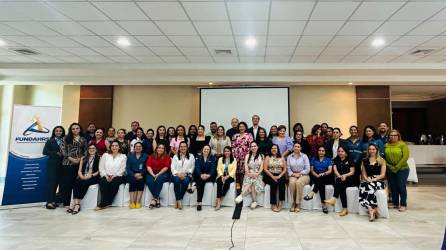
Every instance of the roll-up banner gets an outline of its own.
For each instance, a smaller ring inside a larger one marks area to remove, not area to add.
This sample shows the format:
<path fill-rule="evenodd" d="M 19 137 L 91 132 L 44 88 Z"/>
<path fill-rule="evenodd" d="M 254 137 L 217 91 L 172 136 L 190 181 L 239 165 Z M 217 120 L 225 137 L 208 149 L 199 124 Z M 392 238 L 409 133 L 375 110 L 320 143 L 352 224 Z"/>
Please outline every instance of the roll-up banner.
<path fill-rule="evenodd" d="M 47 157 L 42 154 L 45 143 L 51 136 L 52 130 L 55 126 L 60 125 L 61 119 L 61 107 L 55 107 L 14 105 L 7 170 L 6 172 L 5 183 L 2 201 L 2 206 L 9 205 L 27 205 L 35 203 L 40 203 L 46 201 L 46 167 Z"/>

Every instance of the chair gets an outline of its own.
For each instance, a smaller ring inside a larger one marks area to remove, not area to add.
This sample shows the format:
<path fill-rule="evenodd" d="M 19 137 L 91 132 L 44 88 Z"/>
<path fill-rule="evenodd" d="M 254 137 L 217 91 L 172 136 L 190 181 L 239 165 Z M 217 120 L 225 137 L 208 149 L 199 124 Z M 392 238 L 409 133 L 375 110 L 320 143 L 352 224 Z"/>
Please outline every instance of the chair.
<path fill-rule="evenodd" d="M 407 162 L 409 166 L 409 172 L 408 181 L 415 183 L 418 183 L 418 179 L 417 175 L 416 164 L 414 158 L 410 157 Z"/>
<path fill-rule="evenodd" d="M 222 206 L 226 206 L 231 207 L 235 206 L 235 201 L 236 193 L 235 182 L 232 182 L 228 191 L 224 197 L 223 198 L 222 202 Z M 217 183 L 214 183 L 214 191 L 212 197 L 216 197 L 217 191 Z M 212 203 L 212 207 L 216 205 L 216 199 L 214 199 Z"/>
<path fill-rule="evenodd" d="M 349 213 L 358 213 L 359 211 L 359 205 L 358 200 L 359 202 L 359 191 L 358 187 L 349 187 L 346 189 L 347 203 L 347 209 Z M 335 211 L 339 213 L 342 209 L 342 204 L 340 198 L 338 197 L 335 207 Z"/>
<path fill-rule="evenodd" d="M 389 214 L 387 200 L 387 195 L 385 190 L 378 190 L 375 194 L 377 199 L 378 207 L 378 211 L 380 215 L 380 217 L 388 218 L 390 217 Z M 368 213 L 367 209 L 359 205 L 359 214 L 362 215 L 368 215 Z M 358 201 L 359 203 L 359 198 Z"/>
<path fill-rule="evenodd" d="M 270 195 L 271 189 L 270 185 L 266 184 L 264 190 L 264 199 L 263 206 L 266 208 L 271 208 L 270 199 Z M 290 208 L 290 200 L 289 196 L 290 196 L 289 192 L 288 187 L 286 187 L 285 194 L 285 200 L 283 204 L 283 208 Z M 278 198 L 278 193 L 279 191 L 277 188 L 277 196 Z"/>
<path fill-rule="evenodd" d="M 123 207 L 124 205 L 125 188 L 125 184 L 121 184 L 119 187 L 118 191 L 115 196 L 113 201 L 112 204 L 113 207 Z M 128 195 L 128 190 L 127 193 Z"/>
<path fill-rule="evenodd" d="M 250 206 L 253 201 L 251 195 L 251 193 L 246 193 L 243 197 L 243 207 L 247 207 Z M 256 200 L 258 206 L 264 206 L 265 194 L 264 190 L 263 192 L 257 193 Z"/>
<path fill-rule="evenodd" d="M 301 207 L 302 209 L 311 210 L 322 210 L 321 200 L 320 198 L 319 191 L 318 193 L 314 195 L 313 199 L 312 199 L 308 201 L 302 199 L 301 203 Z M 329 199 L 333 197 L 334 192 L 334 188 L 333 185 L 326 185 L 325 188 L 325 194 L 326 198 L 324 199 Z M 313 187 L 309 185 L 305 185 L 303 193 L 303 197 L 304 197 L 310 193 Z M 331 206 L 327 206 L 329 212 L 330 211 L 334 211 L 334 208 Z"/>
<path fill-rule="evenodd" d="M 202 205 L 205 206 L 213 206 L 211 205 L 215 202 L 216 196 L 216 192 L 214 192 L 214 183 L 212 182 L 208 182 L 205 184 L 203 197 L 202 201 Z M 197 191 L 196 191 L 190 196 L 190 200 L 189 204 L 190 206 L 194 206 L 197 205 Z"/>
<path fill-rule="evenodd" d="M 89 186 L 89 187 L 84 197 L 81 201 L 80 203 L 81 207 L 81 209 L 93 209 L 97 207 L 100 195 L 99 189 L 99 185 L 97 184 L 96 184 Z M 73 196 L 72 194 L 71 207 L 73 204 Z"/>
<path fill-rule="evenodd" d="M 163 185 L 160 195 L 160 203 L 162 207 L 168 206 L 169 190 L 169 182 L 165 182 Z M 146 184 L 144 190 L 144 191 L 142 199 L 142 204 L 145 206 L 149 206 L 153 196 L 150 191 Z"/>

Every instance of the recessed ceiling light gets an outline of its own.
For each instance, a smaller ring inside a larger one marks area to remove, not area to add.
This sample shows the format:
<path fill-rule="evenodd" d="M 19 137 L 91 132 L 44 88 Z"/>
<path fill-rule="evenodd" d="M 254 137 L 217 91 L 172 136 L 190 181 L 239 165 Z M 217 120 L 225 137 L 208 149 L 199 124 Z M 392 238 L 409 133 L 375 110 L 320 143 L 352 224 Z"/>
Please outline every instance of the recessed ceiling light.
<path fill-rule="evenodd" d="M 127 47 L 131 45 L 130 41 L 125 37 L 120 37 L 119 39 L 118 37 L 117 43 L 118 45 L 123 47 Z"/>
<path fill-rule="evenodd" d="M 380 47 L 384 45 L 385 45 L 386 42 L 385 41 L 383 38 L 375 38 L 372 42 L 372 46 L 376 47 Z"/>
<path fill-rule="evenodd" d="M 209 82 L 208 85 L 213 85 L 213 82 Z"/>
<path fill-rule="evenodd" d="M 353 83 L 351 82 L 347 83 L 350 85 L 353 85 Z"/>
<path fill-rule="evenodd" d="M 257 40 L 253 37 L 248 37 L 245 41 L 245 45 L 250 48 L 253 48 L 257 46 Z"/>
<path fill-rule="evenodd" d="M 0 48 L 2 46 L 6 46 L 6 42 L 4 40 L 0 39 Z"/>

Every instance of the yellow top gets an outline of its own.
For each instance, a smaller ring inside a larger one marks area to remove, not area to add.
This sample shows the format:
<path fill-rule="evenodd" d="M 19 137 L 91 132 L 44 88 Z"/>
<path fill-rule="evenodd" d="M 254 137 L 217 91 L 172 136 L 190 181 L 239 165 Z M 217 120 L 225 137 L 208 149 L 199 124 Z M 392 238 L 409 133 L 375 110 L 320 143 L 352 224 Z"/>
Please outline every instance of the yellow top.
<path fill-rule="evenodd" d="M 235 178 L 236 171 L 237 165 L 237 161 L 234 159 L 228 166 L 228 173 L 231 177 Z M 221 176 L 223 176 L 224 171 L 225 167 L 225 165 L 223 162 L 223 157 L 220 157 L 218 161 L 217 168 L 217 178 Z"/>

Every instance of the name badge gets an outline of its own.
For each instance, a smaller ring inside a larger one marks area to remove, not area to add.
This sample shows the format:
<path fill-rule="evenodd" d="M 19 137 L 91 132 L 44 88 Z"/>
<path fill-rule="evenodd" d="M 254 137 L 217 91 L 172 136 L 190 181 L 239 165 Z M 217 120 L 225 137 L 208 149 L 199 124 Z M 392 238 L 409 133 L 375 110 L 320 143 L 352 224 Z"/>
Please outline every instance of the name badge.
<path fill-rule="evenodd" d="M 143 166 L 143 164 L 141 162 L 139 165 L 139 170 L 142 170 Z"/>

